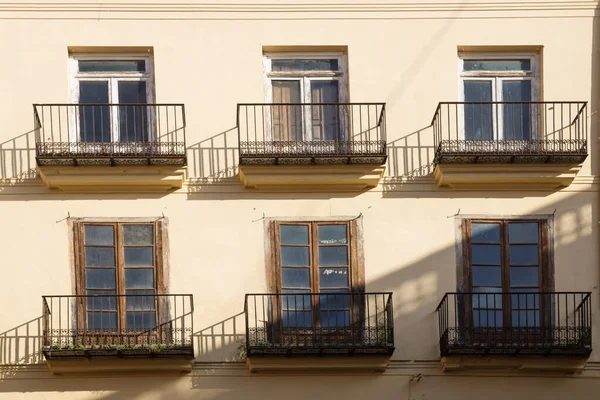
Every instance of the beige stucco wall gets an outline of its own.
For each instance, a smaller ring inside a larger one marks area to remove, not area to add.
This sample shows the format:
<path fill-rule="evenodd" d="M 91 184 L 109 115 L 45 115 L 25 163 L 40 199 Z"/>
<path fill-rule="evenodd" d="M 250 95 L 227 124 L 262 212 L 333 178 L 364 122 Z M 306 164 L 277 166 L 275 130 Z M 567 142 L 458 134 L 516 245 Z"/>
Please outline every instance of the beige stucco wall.
<path fill-rule="evenodd" d="M 0 398 L 139 399 L 190 399 L 285 398 L 366 397 L 423 399 L 454 398 L 505 398 L 510 387 L 510 398 L 567 398 L 576 390 L 580 399 L 600 391 L 598 380 L 499 372 L 492 377 L 443 375 L 438 365 L 439 354 L 436 307 L 445 292 L 456 290 L 455 215 L 508 215 L 555 214 L 555 290 L 593 291 L 594 348 L 600 348 L 598 321 L 598 207 L 596 98 L 597 86 L 592 71 L 598 67 L 594 1 L 553 4 L 541 1 L 528 6 L 505 2 L 432 4 L 377 1 L 358 4 L 330 0 L 324 7 L 293 2 L 261 7 L 240 0 L 219 6 L 204 6 L 196 2 L 176 5 L 129 1 L 127 6 L 45 2 L 42 11 L 27 10 L 27 3 L 0 7 L 0 143 L 0 173 L 1 269 L 5 283 L 0 295 L 0 362 L 3 366 Z M 43 366 L 12 367 L 38 362 L 41 295 L 72 293 L 67 217 L 163 217 L 169 220 L 170 252 L 169 292 L 194 294 L 197 365 L 188 377 L 132 377 L 80 379 L 53 378 Z M 264 218 L 354 216 L 362 214 L 367 291 L 394 291 L 396 348 L 392 366 L 385 375 L 250 377 L 241 364 L 222 364 L 236 359 L 243 329 L 243 294 L 267 291 L 264 255 Z M 49 192 L 35 175 L 32 103 L 68 103 L 68 46 L 150 46 L 154 49 L 156 103 L 185 103 L 187 116 L 187 140 L 190 178 L 182 190 L 169 194 L 69 194 Z M 543 99 L 589 101 L 590 155 L 572 186 L 559 192 L 458 192 L 437 188 L 431 177 L 432 136 L 429 126 L 438 101 L 457 101 L 457 47 L 497 45 L 542 46 Z M 367 193 L 264 193 L 243 188 L 236 178 L 236 103 L 264 101 L 262 46 L 343 45 L 348 47 L 350 102 L 387 102 L 387 130 L 390 152 L 386 175 L 381 185 Z M 600 352 L 594 350 L 583 378 L 597 378 L 600 365 Z M 410 376 L 422 373 L 424 379 L 409 383 Z"/>

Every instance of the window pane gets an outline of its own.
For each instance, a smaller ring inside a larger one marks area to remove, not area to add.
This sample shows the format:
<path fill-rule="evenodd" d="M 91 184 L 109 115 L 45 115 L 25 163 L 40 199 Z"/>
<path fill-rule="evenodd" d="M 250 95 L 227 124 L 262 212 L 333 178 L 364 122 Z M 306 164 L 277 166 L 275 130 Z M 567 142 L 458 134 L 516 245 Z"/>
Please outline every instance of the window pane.
<path fill-rule="evenodd" d="M 126 290 L 126 306 L 127 310 L 134 311 L 140 311 L 151 310 L 156 308 L 154 290 Z"/>
<path fill-rule="evenodd" d="M 148 107 L 140 105 L 134 106 L 128 106 L 124 105 L 119 107 L 119 121 L 120 125 L 119 136 L 121 142 L 145 142 L 149 141 L 148 132 L 149 123 L 148 118 Z M 119 81 L 118 86 L 119 104 L 143 104 L 147 103 L 146 94 L 146 82 L 142 81 Z"/>
<path fill-rule="evenodd" d="M 348 268 L 320 268 L 320 288 L 335 287 L 349 287 L 348 272 Z"/>
<path fill-rule="evenodd" d="M 137 288 L 154 288 L 154 269 L 125 269 L 125 287 L 134 289 Z"/>
<path fill-rule="evenodd" d="M 515 59 L 511 60 L 464 60 L 463 65 L 464 71 L 526 71 L 531 70 L 531 63 L 530 59 Z"/>
<path fill-rule="evenodd" d="M 86 271 L 86 288 L 111 289 L 116 289 L 115 269 L 92 269 L 88 268 Z"/>
<path fill-rule="evenodd" d="M 283 294 L 292 293 L 296 295 L 287 295 L 281 296 L 281 308 L 285 310 L 289 309 L 293 310 L 298 309 L 305 309 L 309 310 L 312 308 L 311 304 L 312 298 L 311 300 L 310 289 L 304 290 L 297 290 L 283 289 L 282 292 Z"/>
<path fill-rule="evenodd" d="M 502 294 L 482 293 L 473 293 L 472 298 L 472 304 L 473 308 L 481 308 L 502 309 Z M 503 289 L 500 288 L 491 288 L 499 292 Z M 477 288 L 480 289 L 491 289 L 489 288 Z"/>
<path fill-rule="evenodd" d="M 500 243 L 500 225 L 497 223 L 471 223 L 471 238 L 472 242 L 477 242 Z"/>
<path fill-rule="evenodd" d="M 539 299 L 540 295 L 538 293 L 540 289 L 527 289 L 515 288 L 511 290 L 520 294 L 511 294 L 511 308 L 515 310 L 520 309 L 532 309 L 539 308 Z M 532 294 L 522 293 L 523 292 L 532 292 Z"/>
<path fill-rule="evenodd" d="M 111 142 L 110 115 L 110 107 L 102 104 L 110 104 L 108 94 L 108 81 L 79 81 L 79 127 L 80 129 L 79 140 L 83 142 Z"/>
<path fill-rule="evenodd" d="M 88 324 L 87 328 L 90 330 L 117 330 L 117 312 L 88 312 Z"/>
<path fill-rule="evenodd" d="M 311 107 L 312 129 L 312 134 L 313 140 L 341 140 L 342 136 L 340 130 L 340 107 L 337 105 L 315 105 Z M 311 81 L 311 99 L 312 103 L 339 103 L 338 81 Z"/>
<path fill-rule="evenodd" d="M 281 266 L 309 266 L 309 248 L 302 246 L 303 247 L 295 246 L 294 247 L 288 246 L 281 246 Z"/>
<path fill-rule="evenodd" d="M 145 60 L 80 60 L 78 63 L 80 72 L 145 72 Z"/>
<path fill-rule="evenodd" d="M 117 291 L 113 290 L 87 290 L 86 293 L 89 297 L 87 299 L 87 309 L 106 310 L 116 310 L 117 299 L 115 295 Z M 106 295 L 108 296 L 101 296 Z"/>
<path fill-rule="evenodd" d="M 312 311 L 288 311 L 282 311 L 283 323 L 284 328 L 312 328 Z"/>
<path fill-rule="evenodd" d="M 498 328 L 503 326 L 503 315 L 502 311 L 475 310 L 473 310 L 473 321 L 475 327 L 479 327 Z"/>
<path fill-rule="evenodd" d="M 154 243 L 153 238 L 153 225 L 149 224 L 123 224 L 124 245 L 151 245 Z"/>
<path fill-rule="evenodd" d="M 115 257 L 114 248 L 94 247 L 85 247 L 85 265 L 95 267 L 93 266 L 98 266 L 115 267 Z"/>
<path fill-rule="evenodd" d="M 509 239 L 509 243 L 538 243 L 538 223 L 517 223 L 508 223 Z"/>
<path fill-rule="evenodd" d="M 472 286 L 502 286 L 501 267 L 488 267 L 472 266 Z"/>
<path fill-rule="evenodd" d="M 320 318 L 321 328 L 333 328 L 346 327 L 350 325 L 350 311 L 322 311 L 320 314 Z M 343 342 L 346 343 L 345 339 Z"/>
<path fill-rule="evenodd" d="M 494 140 L 492 120 L 492 104 L 465 104 L 464 108 L 465 116 L 464 128 L 466 140 Z M 475 81 L 469 80 L 464 82 L 464 94 L 465 102 L 488 102 L 492 101 L 492 85 L 491 81 Z"/>
<path fill-rule="evenodd" d="M 472 264 L 477 264 L 479 265 L 484 264 L 501 265 L 501 256 L 500 245 L 471 245 L 472 255 Z"/>
<path fill-rule="evenodd" d="M 124 247 L 124 266 L 153 266 L 153 247 Z"/>
<path fill-rule="evenodd" d="M 281 244 L 309 244 L 308 225 L 280 225 L 280 240 Z"/>
<path fill-rule="evenodd" d="M 156 327 L 156 314 L 154 311 L 136 312 L 128 311 L 126 314 L 126 324 L 128 330 L 140 330 L 151 329 Z"/>
<path fill-rule="evenodd" d="M 303 106 L 297 105 L 290 105 L 288 103 L 296 104 L 301 103 L 300 81 L 272 81 L 273 101 L 272 112 L 273 140 L 278 141 L 293 141 L 302 140 L 302 136 Z M 289 105 L 278 105 L 280 104 L 287 104 Z"/>
<path fill-rule="evenodd" d="M 539 272 L 538 267 L 510 267 L 510 284 L 512 287 L 517 286 L 537 286 L 538 284 Z"/>
<path fill-rule="evenodd" d="M 281 268 L 282 278 L 282 286 L 285 287 L 310 288 L 310 268 Z"/>
<path fill-rule="evenodd" d="M 272 60 L 272 71 L 338 71 L 338 59 L 330 59 L 328 60 Z"/>
<path fill-rule="evenodd" d="M 113 226 L 91 225 L 84 225 L 85 237 L 85 244 L 90 245 L 114 245 L 114 237 Z"/>
<path fill-rule="evenodd" d="M 319 298 L 320 305 L 321 309 L 342 308 L 350 308 L 350 300 L 352 296 L 348 290 L 321 290 Z M 354 296 L 354 301 L 361 301 L 361 296 Z"/>
<path fill-rule="evenodd" d="M 530 120 L 532 112 L 533 104 L 516 103 L 518 104 L 503 104 L 503 127 L 504 139 L 509 140 L 531 140 L 531 124 Z M 531 81 L 526 80 L 524 81 L 505 81 L 502 83 L 503 97 L 503 101 L 507 101 L 522 102 L 531 101 Z"/>
<path fill-rule="evenodd" d="M 348 244 L 347 235 L 347 225 L 318 225 L 318 236 L 319 244 Z"/>
<path fill-rule="evenodd" d="M 319 266 L 344 266 L 348 265 L 348 246 L 319 246 Z"/>
<path fill-rule="evenodd" d="M 511 245 L 509 250 L 510 254 L 510 265 L 529 264 L 538 264 L 538 245 Z"/>
<path fill-rule="evenodd" d="M 539 326 L 539 311 L 533 310 L 526 311 L 512 311 L 511 315 L 512 319 L 512 327 L 535 327 Z"/>

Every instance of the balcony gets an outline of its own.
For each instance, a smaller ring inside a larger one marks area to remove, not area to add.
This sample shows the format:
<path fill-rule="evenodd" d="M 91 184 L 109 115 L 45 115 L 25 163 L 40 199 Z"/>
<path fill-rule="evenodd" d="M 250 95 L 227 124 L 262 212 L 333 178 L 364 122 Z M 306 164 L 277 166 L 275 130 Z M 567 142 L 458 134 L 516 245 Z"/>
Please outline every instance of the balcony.
<path fill-rule="evenodd" d="M 186 177 L 185 109 L 182 104 L 35 104 L 34 109 L 34 123 L 36 135 L 36 158 L 41 178 L 49 188 L 67 191 L 134 191 L 138 190 L 163 191 L 180 188 Z"/>
<path fill-rule="evenodd" d="M 43 353 L 50 370 L 56 374 L 84 372 L 103 372 L 157 370 L 179 372 L 189 372 L 194 354 L 192 339 L 193 325 L 193 302 L 192 295 L 160 295 L 143 293 L 139 295 L 116 295 L 112 294 L 90 295 L 43 296 Z"/>
<path fill-rule="evenodd" d="M 363 190 L 377 186 L 383 174 L 387 157 L 386 148 L 385 103 L 295 103 L 291 104 L 238 104 L 237 115 L 240 155 L 239 159 L 240 179 L 246 187 L 262 189 L 321 189 L 330 191 Z"/>
<path fill-rule="evenodd" d="M 303 370 L 326 369 L 361 369 L 381 371 L 385 369 L 394 350 L 394 335 L 392 293 L 342 293 L 333 291 L 329 293 L 273 294 L 246 294 L 244 307 L 246 326 L 246 342 L 247 364 L 251 371 L 266 371 L 288 369 Z"/>
<path fill-rule="evenodd" d="M 552 369 L 569 370 L 582 368 L 591 352 L 592 305 L 590 292 L 515 292 L 508 293 L 447 293 L 438 306 L 437 310 L 440 335 L 440 350 L 443 364 L 446 370 L 462 368 L 487 367 L 505 367 L 527 369 Z M 480 356 L 513 356 L 509 357 L 482 358 Z M 471 359 L 467 356 L 478 356 Z"/>
<path fill-rule="evenodd" d="M 572 182 L 588 154 L 587 140 L 588 128 L 587 102 L 452 102 L 439 104 L 432 121 L 435 150 L 435 167 L 434 176 L 440 186 L 446 186 L 456 189 L 487 188 L 493 189 L 510 188 L 542 189 L 553 190 L 568 186 Z"/>

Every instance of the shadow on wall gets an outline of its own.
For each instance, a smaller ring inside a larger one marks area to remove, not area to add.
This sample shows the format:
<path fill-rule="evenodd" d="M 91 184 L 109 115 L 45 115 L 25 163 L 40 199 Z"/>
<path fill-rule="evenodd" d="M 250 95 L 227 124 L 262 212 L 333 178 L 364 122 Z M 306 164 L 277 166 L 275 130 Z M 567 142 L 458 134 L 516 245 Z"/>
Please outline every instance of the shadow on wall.
<path fill-rule="evenodd" d="M 33 319 L 7 331 L 0 333 L 0 364 L 9 365 L 36 364 L 43 361 L 43 356 L 41 352 L 42 344 L 42 316 Z"/>
<path fill-rule="evenodd" d="M 388 159 L 386 175 L 391 179 L 392 183 L 396 180 L 401 181 L 428 176 L 433 173 L 434 167 L 433 163 L 435 151 L 435 147 L 433 144 L 433 133 L 432 126 L 428 126 L 393 141 L 387 144 Z"/>
<path fill-rule="evenodd" d="M 0 184 L 16 184 L 25 182 L 26 180 L 35 179 L 37 176 L 35 152 L 35 129 L 10 139 L 0 144 Z"/>
<path fill-rule="evenodd" d="M 243 311 L 235 315 L 205 328 L 197 332 L 193 333 L 193 340 L 198 353 L 197 361 L 238 361 L 242 360 L 244 356 L 245 332 L 245 315 Z"/>
<path fill-rule="evenodd" d="M 233 127 L 213 136 L 187 147 L 188 155 L 188 165 L 190 177 L 190 190 L 193 192 L 197 185 L 212 182 L 216 182 L 225 181 L 229 179 L 236 178 L 239 154 L 237 127 Z"/>

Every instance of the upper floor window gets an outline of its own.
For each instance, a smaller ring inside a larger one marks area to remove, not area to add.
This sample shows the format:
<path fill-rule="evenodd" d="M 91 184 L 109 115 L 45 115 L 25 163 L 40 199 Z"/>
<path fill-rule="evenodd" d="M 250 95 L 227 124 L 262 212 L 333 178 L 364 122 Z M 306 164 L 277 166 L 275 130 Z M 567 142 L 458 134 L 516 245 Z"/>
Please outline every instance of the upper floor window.
<path fill-rule="evenodd" d="M 344 124 L 339 104 L 348 102 L 346 58 L 344 54 L 335 53 L 331 54 L 294 54 L 282 53 L 280 54 L 267 54 L 264 58 L 264 65 L 266 76 L 266 103 L 273 103 L 268 120 L 271 125 L 271 141 L 337 141 L 346 139 Z"/>
<path fill-rule="evenodd" d="M 539 100 L 539 86 L 538 59 L 537 55 L 519 53 L 502 55 L 494 54 L 464 53 L 460 55 L 460 98 L 464 103 L 464 120 L 459 121 L 464 125 L 460 131 L 463 140 L 527 140 L 537 139 L 537 122 L 536 117 L 539 113 L 534 102 Z"/>
<path fill-rule="evenodd" d="M 72 128 L 70 134 L 72 142 L 145 142 L 152 141 L 153 110 L 146 105 L 153 103 L 153 67 L 152 56 L 126 56 L 122 55 L 108 56 L 91 55 L 87 56 L 81 55 L 70 58 L 71 84 L 71 100 L 78 106 L 78 111 L 70 114 Z"/>

